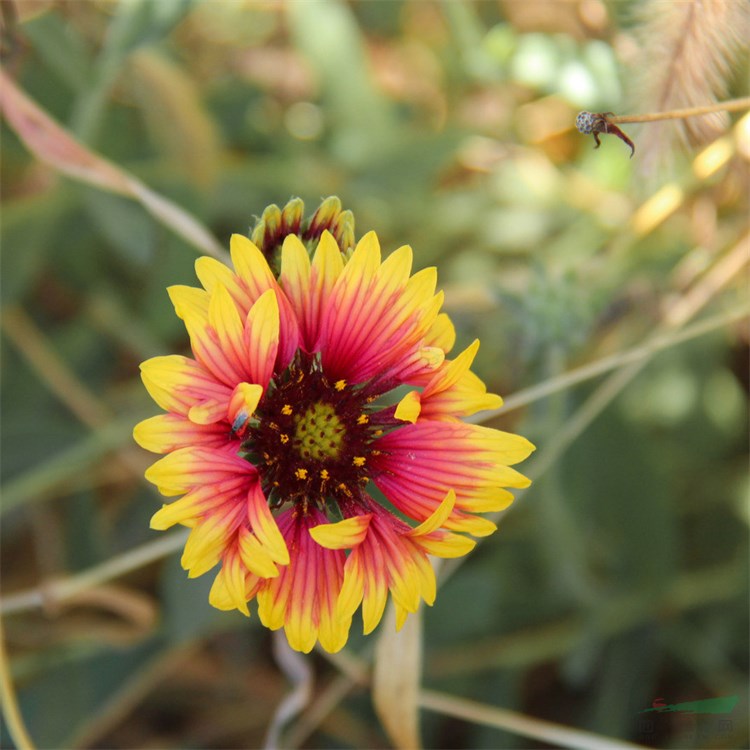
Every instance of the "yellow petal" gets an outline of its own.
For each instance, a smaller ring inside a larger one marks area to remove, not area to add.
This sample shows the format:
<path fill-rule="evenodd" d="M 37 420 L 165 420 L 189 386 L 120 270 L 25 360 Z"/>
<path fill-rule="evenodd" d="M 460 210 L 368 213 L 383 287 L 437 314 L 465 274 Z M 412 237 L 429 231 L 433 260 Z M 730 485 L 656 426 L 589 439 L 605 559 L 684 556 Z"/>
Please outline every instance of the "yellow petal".
<path fill-rule="evenodd" d="M 291 562 L 286 543 L 270 510 L 259 483 L 255 483 L 248 492 L 247 515 L 252 531 L 273 560 L 280 565 L 287 565 Z"/>
<path fill-rule="evenodd" d="M 215 433 L 211 430 L 196 426 L 183 417 L 176 414 L 161 414 L 142 421 L 133 428 L 133 436 L 138 445 L 149 451 L 162 454 L 170 452 L 178 448 L 198 443 L 210 438 Z"/>
<path fill-rule="evenodd" d="M 157 486 L 162 495 L 171 496 L 182 494 L 200 482 L 199 477 L 196 472 L 195 462 L 192 458 L 190 447 L 172 452 L 154 463 L 144 473 L 146 480 Z"/>
<path fill-rule="evenodd" d="M 365 581 L 365 589 L 362 606 L 363 631 L 365 635 L 373 631 L 382 618 L 388 597 L 388 589 L 383 556 L 383 552 L 379 545 L 373 545 L 370 550 L 370 564 L 366 566 L 364 573 Z"/>
<path fill-rule="evenodd" d="M 161 509 L 152 516 L 150 523 L 150 528 L 157 530 L 165 530 L 179 523 L 184 523 L 188 521 L 194 521 L 201 512 L 202 498 L 188 494 L 182 498 L 169 504 L 164 504 Z"/>
<path fill-rule="evenodd" d="M 222 563 L 222 567 L 216 578 L 222 580 L 219 585 L 215 580 L 212 592 L 216 585 L 220 592 L 223 588 L 224 597 L 220 602 L 225 605 L 221 609 L 233 608 L 238 610 L 248 617 L 250 616 L 245 593 L 246 589 L 245 582 L 245 570 L 238 555 L 226 555 Z M 231 607 L 226 607 L 227 599 Z M 209 594 L 209 603 L 211 603 L 211 594 Z"/>
<path fill-rule="evenodd" d="M 238 384 L 235 388 L 229 403 L 227 412 L 234 432 L 240 433 L 254 413 L 261 398 L 263 393 L 263 389 L 260 385 L 243 382 Z"/>
<path fill-rule="evenodd" d="M 373 278 L 381 264 L 381 256 L 379 242 L 375 232 L 370 231 L 361 238 L 344 269 L 343 276 L 349 279 L 357 279 L 357 285 Z"/>
<path fill-rule="evenodd" d="M 254 535 L 245 529 L 242 529 L 239 538 L 239 550 L 242 561 L 248 570 L 258 576 L 264 578 L 273 578 L 278 576 L 279 572 L 277 567 L 268 552 Z"/>
<path fill-rule="evenodd" d="M 394 606 L 396 619 L 396 631 L 400 631 L 403 626 L 404 625 L 410 611 L 406 609 L 402 606 L 396 602 L 394 602 Z"/>
<path fill-rule="evenodd" d="M 248 238 L 238 234 L 233 234 L 230 240 L 230 251 L 233 265 L 237 274 L 247 285 L 256 298 L 264 291 L 275 286 L 275 279 L 262 252 Z"/>
<path fill-rule="evenodd" d="M 404 298 L 408 298 L 415 307 L 421 309 L 432 305 L 437 284 L 437 269 L 434 267 L 428 267 L 419 271 L 410 278 L 403 292 Z M 442 292 L 439 298 L 438 309 L 442 304 Z"/>
<path fill-rule="evenodd" d="M 436 510 L 422 523 L 407 533 L 408 537 L 419 537 L 430 533 L 442 527 L 453 509 L 456 501 L 456 497 L 455 493 L 451 488 Z"/>
<path fill-rule="evenodd" d="M 216 285 L 211 293 L 208 310 L 208 322 L 216 333 L 220 346 L 227 355 L 231 353 L 233 362 L 240 372 L 246 369 L 246 357 L 243 339 L 243 323 L 240 314 L 227 289 L 221 285 Z"/>
<path fill-rule="evenodd" d="M 419 357 L 423 364 L 424 369 L 428 369 L 433 370 L 438 368 L 443 362 L 445 357 L 445 353 L 442 349 L 434 347 L 422 347 L 419 352 Z"/>
<path fill-rule="evenodd" d="M 296 235 L 287 235 L 283 243 L 281 257 L 281 269 L 279 277 L 279 281 L 282 287 L 294 304 L 296 310 L 300 311 L 309 293 L 311 269 L 311 264 L 307 249 Z"/>
<path fill-rule="evenodd" d="M 291 588 L 292 576 L 288 570 L 282 570 L 277 578 L 269 579 L 266 585 L 260 589 L 257 596 L 259 617 L 264 626 L 272 630 L 276 630 L 284 626 L 289 595 Z"/>
<path fill-rule="evenodd" d="M 271 378 L 279 344 L 280 316 L 278 300 L 274 289 L 269 289 L 260 295 L 249 312 L 246 325 L 249 332 L 249 349 L 247 354 L 250 371 L 255 381 L 265 388 Z"/>
<path fill-rule="evenodd" d="M 230 593 L 227 586 L 226 572 L 222 569 L 215 578 L 209 594 L 209 603 L 216 608 L 225 611 L 237 609 L 240 601 L 246 604 L 255 594 L 257 589 L 258 579 L 251 574 L 243 574 L 243 588 L 241 596 L 236 593 Z M 249 617 L 249 611 L 242 610 Z"/>
<path fill-rule="evenodd" d="M 405 555 L 396 560 L 391 560 L 389 566 L 390 582 L 389 587 L 394 600 L 410 612 L 415 612 L 420 602 L 419 589 L 412 559 Z"/>
<path fill-rule="evenodd" d="M 227 409 L 227 402 L 223 400 L 205 400 L 190 407 L 188 411 L 188 417 L 190 421 L 198 425 L 210 425 L 220 421 L 225 418 Z"/>
<path fill-rule="evenodd" d="M 337 600 L 336 616 L 342 619 L 351 617 L 362 601 L 364 590 L 364 572 L 361 563 L 361 556 L 358 551 L 354 550 L 347 560 L 344 570 L 344 579 Z"/>
<path fill-rule="evenodd" d="M 392 252 L 385 260 L 380 267 L 378 274 L 379 279 L 382 279 L 384 283 L 382 288 L 383 294 L 388 295 L 407 284 L 411 270 L 413 259 L 413 255 L 411 247 L 405 245 Z"/>
<path fill-rule="evenodd" d="M 187 413 L 190 400 L 186 393 L 202 393 L 215 382 L 205 369 L 194 360 L 180 355 L 168 355 L 150 358 L 142 363 L 140 367 L 142 380 L 149 394 L 163 410 L 185 415 Z"/>
<path fill-rule="evenodd" d="M 500 511 L 509 507 L 514 502 L 514 495 L 507 490 L 501 488 L 489 487 L 480 490 L 468 497 L 462 498 L 460 502 L 460 509 L 474 513 L 486 513 Z"/>
<path fill-rule="evenodd" d="M 196 275 L 206 291 L 210 292 L 218 285 L 229 287 L 236 282 L 236 278 L 231 269 L 221 262 L 214 258 L 203 256 L 196 260 L 195 265 Z"/>
<path fill-rule="evenodd" d="M 322 233 L 322 235 L 312 260 L 312 269 L 313 273 L 319 280 L 318 284 L 321 288 L 330 289 L 343 270 L 344 266 L 344 261 L 339 247 L 334 237 L 327 230 Z"/>
<path fill-rule="evenodd" d="M 316 542 L 327 549 L 350 549 L 360 544 L 366 536 L 372 514 L 364 514 L 333 523 L 323 524 L 310 528 L 309 533 Z"/>
<path fill-rule="evenodd" d="M 217 564 L 225 547 L 228 533 L 226 518 L 217 516 L 208 516 L 193 528 L 186 543 L 181 560 L 182 567 L 187 570 L 190 578 L 198 577 L 212 568 Z"/>
<path fill-rule="evenodd" d="M 329 617 L 321 614 L 321 621 L 318 636 L 321 646 L 327 653 L 336 653 L 342 649 L 346 644 L 348 637 L 351 624 L 351 618 L 341 619 L 337 617 Z"/>
<path fill-rule="evenodd" d="M 290 646 L 294 649 L 307 654 L 311 651 L 318 637 L 317 617 L 315 612 L 317 595 L 317 562 L 316 557 L 312 552 L 312 540 L 300 541 L 299 553 L 293 561 L 292 579 L 292 588 L 288 602 L 284 629 Z"/>
<path fill-rule="evenodd" d="M 447 366 L 435 375 L 431 382 L 425 388 L 425 398 L 433 393 L 444 391 L 456 385 L 465 373 L 470 369 L 479 347 L 479 340 L 475 339 L 473 343 L 462 352 L 453 360 L 447 363 Z M 482 384 L 481 391 L 485 390 Z"/>
<path fill-rule="evenodd" d="M 442 532 L 436 535 L 420 537 L 414 541 L 426 552 L 435 556 L 445 558 L 452 558 L 461 557 L 467 554 L 477 545 L 474 539 L 449 532 Z"/>
<path fill-rule="evenodd" d="M 455 328 L 449 317 L 446 313 L 440 313 L 430 327 L 425 338 L 425 345 L 434 346 L 442 349 L 447 353 L 453 348 L 456 338 Z"/>
<path fill-rule="evenodd" d="M 178 317 L 183 320 L 189 317 L 193 317 L 205 322 L 208 314 L 209 298 L 208 293 L 201 289 L 184 285 L 174 285 L 167 288 L 168 294 Z"/>
<path fill-rule="evenodd" d="M 445 523 L 444 527 L 452 531 L 457 531 L 470 534 L 476 537 L 485 537 L 490 535 L 497 530 L 497 525 L 488 519 L 475 516 L 466 516 L 454 519 L 448 519 Z"/>
<path fill-rule="evenodd" d="M 394 414 L 395 418 L 404 421 L 415 423 L 420 414 L 421 408 L 421 400 L 419 392 L 415 391 L 409 391 L 401 400 L 398 404 Z"/>
<path fill-rule="evenodd" d="M 418 572 L 418 577 L 420 594 L 425 603 L 432 607 L 436 597 L 437 589 L 436 579 L 434 570 L 427 555 L 416 552 L 413 556 L 412 559 Z"/>

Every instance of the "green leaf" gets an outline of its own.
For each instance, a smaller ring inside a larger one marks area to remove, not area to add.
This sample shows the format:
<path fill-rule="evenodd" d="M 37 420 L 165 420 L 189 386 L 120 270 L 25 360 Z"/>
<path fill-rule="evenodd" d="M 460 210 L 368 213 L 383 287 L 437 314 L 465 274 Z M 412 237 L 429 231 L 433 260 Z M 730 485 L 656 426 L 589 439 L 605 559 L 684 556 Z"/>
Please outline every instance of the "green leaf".
<path fill-rule="evenodd" d="M 237 618 L 238 623 L 244 621 L 244 616 L 236 612 L 221 613 L 209 604 L 208 595 L 215 576 L 215 571 L 194 579 L 189 579 L 186 571 L 180 566 L 180 555 L 173 555 L 165 561 L 160 579 L 161 597 L 164 607 L 164 627 L 167 638 L 174 643 L 182 642 L 203 634 L 213 629 L 220 618 Z"/>
<path fill-rule="evenodd" d="M 159 152 L 170 157 L 173 167 L 177 172 L 190 178 L 193 183 L 206 187 L 214 183 L 219 165 L 220 147 L 217 127 L 203 102 L 203 98 L 196 81 L 180 66 L 153 48 L 137 50 L 130 58 L 128 84 L 140 104 L 140 109 L 154 144 Z"/>
<path fill-rule="evenodd" d="M 110 90 L 121 73 L 127 56 L 139 46 L 160 39 L 183 18 L 191 4 L 189 0 L 161 0 L 157 3 L 150 0 L 126 0 L 118 3 L 116 12 L 108 30 L 104 46 L 94 66 L 96 74 L 91 83 L 78 99 L 71 122 L 73 131 L 86 143 L 94 143 Z"/>
<path fill-rule="evenodd" d="M 73 202 L 70 195 L 59 190 L 40 194 L 7 204 L 3 207 L 0 234 L 0 291 L 4 305 L 18 302 L 29 290 L 48 257 L 54 253 L 56 236 L 62 219 L 71 209 Z"/>
<path fill-rule="evenodd" d="M 615 409 L 608 409 L 573 445 L 561 467 L 564 480 L 561 490 L 570 509 L 576 517 L 580 538 L 590 565 L 604 590 L 611 594 L 617 591 L 638 590 L 656 595 L 668 590 L 673 584 L 677 571 L 677 533 L 673 508 L 678 500 L 672 494 L 675 489 L 659 460 L 658 444 L 634 431 L 631 425 L 621 419 Z"/>
<path fill-rule="evenodd" d="M 108 242 L 127 260 L 135 265 L 142 266 L 152 259 L 157 239 L 157 230 L 155 222 L 143 208 L 133 200 L 113 194 L 86 188 L 84 201 L 89 218 Z"/>
<path fill-rule="evenodd" d="M 32 19 L 23 26 L 23 31 L 30 41 L 34 49 L 44 61 L 48 69 L 66 85 L 69 89 L 77 94 L 84 92 L 90 85 L 92 74 L 92 54 L 88 44 L 75 25 L 65 22 L 57 12 L 52 11 Z"/>
<path fill-rule="evenodd" d="M 332 119 L 336 124 L 334 147 L 343 161 L 358 165 L 376 162 L 396 136 L 394 116 L 387 102 L 375 89 L 366 62 L 362 34 L 348 6 L 337 0 L 315 0 L 311 2 L 293 2 L 286 7 L 296 46 L 307 58 L 320 79 L 324 98 L 328 100 Z"/>
<path fill-rule="evenodd" d="M 83 652 L 77 661 L 71 661 L 50 669 L 21 691 L 19 696 L 23 713 L 37 747 L 43 748 L 70 747 L 70 736 L 80 730 L 81 725 L 105 712 L 109 702 L 115 697 L 125 682 L 142 672 L 158 654 L 162 644 L 152 638 L 143 643 L 127 649 L 99 651 L 92 654 Z"/>

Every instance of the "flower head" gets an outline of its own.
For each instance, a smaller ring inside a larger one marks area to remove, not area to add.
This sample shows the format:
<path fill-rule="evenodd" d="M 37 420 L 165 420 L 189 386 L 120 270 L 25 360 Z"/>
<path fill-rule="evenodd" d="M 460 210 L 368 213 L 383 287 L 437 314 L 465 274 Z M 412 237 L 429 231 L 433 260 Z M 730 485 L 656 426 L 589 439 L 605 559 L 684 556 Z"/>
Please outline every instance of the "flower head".
<path fill-rule="evenodd" d="M 192 578 L 220 565 L 209 598 L 212 606 L 249 613 L 248 602 L 256 598 L 260 620 L 271 629 L 284 628 L 291 647 L 306 652 L 318 641 L 331 653 L 345 644 L 353 615 L 361 604 L 365 633 L 378 625 L 390 592 L 399 624 L 424 601 L 432 605 L 437 587 L 428 556 L 455 557 L 468 553 L 476 543 L 470 537 L 490 534 L 496 526 L 480 514 L 505 508 L 513 499 L 506 487 L 526 487 L 530 482 L 510 466 L 526 458 L 534 447 L 521 436 L 459 421 L 461 417 L 502 404 L 470 370 L 479 342 L 449 360 L 455 336 L 450 319 L 442 312 L 434 268 L 411 274 L 412 251 L 404 245 L 382 261 L 377 235 L 370 231 L 354 246 L 353 220 L 336 199 L 327 199 L 309 222 L 303 222 L 301 201 L 267 209 L 250 239 L 236 234 L 231 241 L 232 269 L 206 256 L 195 263 L 202 289 L 176 285 L 168 290 L 177 314 L 187 327 L 193 356 L 159 356 L 142 363 L 142 381 L 164 413 L 137 424 L 133 436 L 142 447 L 164 455 L 145 474 L 165 496 L 182 496 L 157 510 L 150 525 L 159 530 L 179 523 L 192 528 L 181 561 Z"/>

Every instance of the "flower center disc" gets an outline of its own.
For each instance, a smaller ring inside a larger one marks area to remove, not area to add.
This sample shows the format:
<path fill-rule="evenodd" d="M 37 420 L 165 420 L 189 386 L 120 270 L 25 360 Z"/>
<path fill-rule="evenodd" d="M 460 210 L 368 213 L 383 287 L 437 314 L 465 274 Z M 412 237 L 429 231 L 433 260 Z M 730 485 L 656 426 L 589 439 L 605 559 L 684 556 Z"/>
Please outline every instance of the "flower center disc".
<path fill-rule="evenodd" d="M 382 433 L 382 426 L 371 406 L 373 400 L 363 388 L 349 386 L 344 381 L 330 382 L 314 358 L 299 353 L 288 368 L 274 378 L 257 409 L 240 453 L 258 468 L 263 489 L 272 506 L 278 507 L 287 502 L 302 504 L 312 503 L 321 508 L 328 503 L 359 497 L 368 480 L 368 458 L 377 452 L 372 449 L 373 438 Z"/>
<path fill-rule="evenodd" d="M 294 417 L 295 432 L 293 445 L 303 460 L 307 461 L 311 460 L 319 462 L 339 459 L 343 445 L 346 429 L 337 415 L 334 407 L 328 403 L 318 403 L 309 407 L 305 413 Z"/>

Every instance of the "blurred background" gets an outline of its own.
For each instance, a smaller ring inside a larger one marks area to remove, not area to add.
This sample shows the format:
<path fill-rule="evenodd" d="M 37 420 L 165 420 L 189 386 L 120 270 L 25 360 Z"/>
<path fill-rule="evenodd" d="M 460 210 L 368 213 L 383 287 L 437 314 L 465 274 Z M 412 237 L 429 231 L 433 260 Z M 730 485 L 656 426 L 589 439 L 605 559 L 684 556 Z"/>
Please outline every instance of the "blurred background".
<path fill-rule="evenodd" d="M 188 216 L 203 224 L 224 248 L 232 232 L 247 232 L 266 206 L 300 196 L 309 212 L 332 193 L 354 212 L 358 237 L 375 228 L 386 251 L 412 244 L 416 268 L 436 264 L 461 349 L 478 336 L 483 341 L 475 369 L 508 406 L 488 424 L 527 435 L 539 448 L 523 469 L 536 481 L 503 516 L 499 530 L 450 573 L 424 618 L 423 688 L 647 746 L 731 748 L 748 746 L 748 176 L 750 117 L 742 112 L 718 122 L 709 139 L 684 147 L 678 126 L 623 125 L 638 150 L 605 135 L 600 149 L 572 128 L 577 111 L 649 112 L 639 81 L 678 80 L 669 62 L 648 52 L 649 27 L 632 0 L 313 2 L 48 1 L 2 2 L 4 72 L 80 143 L 185 211 L 170 223 L 153 203 L 67 177 L 29 152 L 7 110 L 2 126 L 2 615 L 14 686 L 32 737 L 40 748 L 258 748 L 290 683 L 273 658 L 270 635 L 256 620 L 214 610 L 206 602 L 212 575 L 189 582 L 179 565 L 180 538 L 148 530 L 160 500 L 141 475 L 154 458 L 132 444 L 132 425 L 157 411 L 139 381 L 138 364 L 150 356 L 187 351 L 187 337 L 164 292 L 170 283 L 196 284 L 192 261 L 212 243 L 192 232 Z M 356 620 L 349 645 L 337 660 L 312 653 L 312 706 L 287 727 L 286 747 L 390 747 L 372 704 L 366 672 L 371 647 Z M 528 748 L 554 745 L 436 710 L 421 712 L 424 746 L 439 748 Z M 720 96 L 747 96 L 748 58 L 727 41 Z M 735 708 L 718 715 L 642 712 L 653 705 L 737 696 Z"/>

